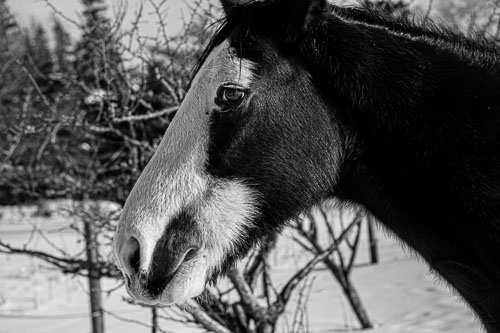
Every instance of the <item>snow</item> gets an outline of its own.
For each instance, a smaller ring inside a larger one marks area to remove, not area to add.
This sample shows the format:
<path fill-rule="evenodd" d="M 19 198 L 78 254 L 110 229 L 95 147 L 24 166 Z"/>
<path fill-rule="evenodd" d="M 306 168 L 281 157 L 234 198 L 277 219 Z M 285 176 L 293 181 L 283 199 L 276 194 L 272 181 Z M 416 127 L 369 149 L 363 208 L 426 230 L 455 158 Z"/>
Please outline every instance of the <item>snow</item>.
<path fill-rule="evenodd" d="M 366 234 L 362 233 L 361 246 L 352 278 L 366 309 L 376 328 L 365 332 L 374 333 L 446 332 L 461 333 L 481 332 L 480 327 L 464 303 L 441 282 L 429 272 L 426 264 L 404 251 L 397 241 L 378 230 L 380 264 L 369 266 Z M 0 253 L 0 333 L 69 333 L 90 332 L 90 324 L 87 294 L 87 281 L 83 278 L 64 275 L 37 260 L 22 256 L 10 256 Z M 71 253 L 77 253 L 82 245 L 71 230 L 60 231 L 61 227 L 73 222 L 61 214 L 49 219 L 34 215 L 35 207 L 0 207 L 0 238 L 12 245 L 21 246 L 30 238 L 29 247 L 46 251 L 50 246 L 37 234 L 31 234 L 33 224 L 44 230 L 51 240 Z M 314 282 L 307 308 L 308 327 L 310 332 L 325 333 L 358 330 L 358 324 L 337 284 L 323 268 L 314 272 Z M 106 332 L 112 333 L 137 332 L 150 332 L 151 310 L 128 304 L 121 299 L 126 296 L 123 286 L 116 291 L 103 294 L 104 309 L 113 313 L 105 317 Z M 276 276 L 287 276 L 308 256 L 286 239 L 280 242 L 279 248 L 271 261 Z M 160 319 L 160 328 L 170 332 L 199 332 L 200 330 L 177 323 Z M 281 322 L 279 332 L 285 332 L 292 325 L 294 309 L 293 303 L 288 310 L 288 317 Z M 118 286 L 116 281 L 103 279 L 103 290 L 111 290 Z M 166 310 L 162 309 L 159 314 L 164 316 Z"/>

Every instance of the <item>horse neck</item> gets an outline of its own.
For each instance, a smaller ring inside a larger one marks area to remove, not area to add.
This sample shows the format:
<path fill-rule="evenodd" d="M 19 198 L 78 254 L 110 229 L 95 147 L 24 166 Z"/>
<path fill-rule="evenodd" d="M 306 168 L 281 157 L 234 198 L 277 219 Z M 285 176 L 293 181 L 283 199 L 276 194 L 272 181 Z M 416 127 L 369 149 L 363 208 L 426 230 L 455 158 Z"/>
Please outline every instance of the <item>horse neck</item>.
<path fill-rule="evenodd" d="M 500 49 L 477 42 L 479 51 L 469 51 L 469 46 L 474 44 L 473 40 L 448 32 L 441 40 L 437 40 L 437 31 L 426 32 L 435 36 L 432 40 L 424 36 L 424 30 L 394 31 L 369 23 L 348 21 L 332 16 L 327 24 L 317 30 L 315 36 L 302 44 L 300 55 L 334 116 L 340 123 L 346 135 L 345 167 L 349 169 L 362 167 L 368 178 L 375 178 L 389 191 L 410 185 L 422 195 L 416 202 L 428 201 L 426 206 L 436 209 L 435 214 L 450 216 L 497 220 L 497 205 L 500 195 L 495 190 L 500 190 L 500 181 L 496 166 L 500 161 L 492 152 L 500 152 L 500 102 L 497 97 L 500 86 Z M 387 188 L 386 181 L 393 179 L 405 180 L 400 184 Z M 419 207 L 407 213 L 414 215 L 421 211 Z M 433 207 L 432 197 L 438 198 L 437 206 Z M 464 207 L 456 207 L 456 203 L 465 204 Z M 464 40 L 457 44 L 451 40 Z"/>
<path fill-rule="evenodd" d="M 413 29 L 395 31 L 394 25 L 390 27 L 377 26 L 372 22 L 349 21 L 333 16 L 316 31 L 316 36 L 304 42 L 301 48 L 301 56 L 335 115 L 344 129 L 346 142 L 338 194 L 345 199 L 363 204 L 388 227 L 418 252 L 465 297 L 492 332 L 499 331 L 500 298 L 494 287 L 500 284 L 499 252 L 500 248 L 500 158 L 496 157 L 500 150 L 500 101 L 497 96 L 500 89 L 499 49 L 448 32 L 439 38 L 439 32 Z"/>

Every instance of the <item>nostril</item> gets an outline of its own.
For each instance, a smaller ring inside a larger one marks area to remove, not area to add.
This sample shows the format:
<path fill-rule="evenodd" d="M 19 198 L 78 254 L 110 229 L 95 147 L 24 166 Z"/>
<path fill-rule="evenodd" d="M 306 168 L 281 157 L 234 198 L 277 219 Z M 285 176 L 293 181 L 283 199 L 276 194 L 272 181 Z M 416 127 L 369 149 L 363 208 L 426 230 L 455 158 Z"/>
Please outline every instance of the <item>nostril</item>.
<path fill-rule="evenodd" d="M 126 242 L 123 246 L 124 255 L 126 264 L 131 271 L 127 272 L 132 275 L 138 273 L 140 268 L 140 243 L 136 238 L 132 236 Z"/>
<path fill-rule="evenodd" d="M 134 273 L 138 273 L 140 268 L 140 250 L 138 247 L 137 249 L 133 254 L 130 259 L 130 265 L 132 268 Z"/>
<path fill-rule="evenodd" d="M 143 271 L 141 273 L 140 271 L 139 278 L 139 283 L 143 285 L 146 285 L 147 281 L 148 281 L 148 277 L 147 272 Z"/>

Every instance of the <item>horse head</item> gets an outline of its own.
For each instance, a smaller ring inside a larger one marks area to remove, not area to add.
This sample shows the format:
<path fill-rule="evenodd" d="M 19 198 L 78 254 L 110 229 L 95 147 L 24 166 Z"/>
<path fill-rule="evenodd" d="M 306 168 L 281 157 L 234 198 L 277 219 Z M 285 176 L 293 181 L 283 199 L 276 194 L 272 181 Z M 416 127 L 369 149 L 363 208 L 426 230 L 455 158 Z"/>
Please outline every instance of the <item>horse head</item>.
<path fill-rule="evenodd" d="M 337 167 L 340 156 L 340 132 L 327 105 L 300 59 L 294 56 L 294 47 L 321 21 L 326 1 L 311 0 L 237 1 L 223 0 L 225 19 L 204 53 L 185 97 L 156 152 L 134 186 L 125 205 L 114 243 L 114 251 L 119 265 L 124 274 L 128 291 L 135 298 L 146 303 L 177 303 L 200 294 L 206 285 L 265 238 L 280 231 L 289 219 L 327 196 L 335 185 Z"/>

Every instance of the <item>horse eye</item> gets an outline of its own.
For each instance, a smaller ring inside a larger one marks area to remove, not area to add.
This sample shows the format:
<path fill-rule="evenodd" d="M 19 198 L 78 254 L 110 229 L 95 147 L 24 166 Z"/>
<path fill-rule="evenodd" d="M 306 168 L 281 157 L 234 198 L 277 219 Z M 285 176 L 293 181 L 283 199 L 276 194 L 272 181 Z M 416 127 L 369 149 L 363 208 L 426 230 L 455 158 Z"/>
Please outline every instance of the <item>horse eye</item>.
<path fill-rule="evenodd" d="M 236 88 L 225 88 L 223 92 L 223 100 L 228 101 L 237 101 L 243 98 L 245 94 L 244 92 Z"/>
<path fill-rule="evenodd" d="M 216 104 L 222 107 L 235 107 L 240 105 L 246 95 L 245 88 L 236 85 L 226 84 L 220 86 L 217 92 L 217 95 L 215 101 Z"/>

